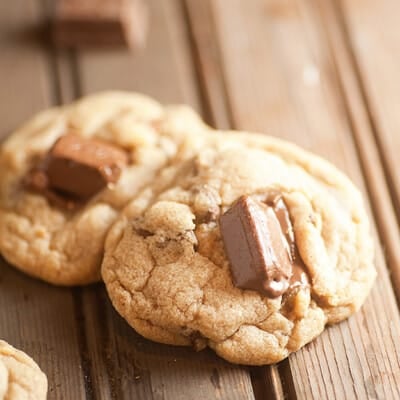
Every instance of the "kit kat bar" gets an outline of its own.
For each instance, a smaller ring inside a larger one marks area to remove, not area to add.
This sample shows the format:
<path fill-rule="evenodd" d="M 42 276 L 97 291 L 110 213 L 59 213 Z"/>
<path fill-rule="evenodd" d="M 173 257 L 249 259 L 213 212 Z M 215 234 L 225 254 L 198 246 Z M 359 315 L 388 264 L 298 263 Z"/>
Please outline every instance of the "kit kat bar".
<path fill-rule="evenodd" d="M 98 47 L 127 46 L 131 48 L 142 47 L 145 41 L 148 25 L 148 10 L 143 0 L 57 0 L 54 19 L 53 32 L 53 38 L 56 45 L 60 47 Z"/>

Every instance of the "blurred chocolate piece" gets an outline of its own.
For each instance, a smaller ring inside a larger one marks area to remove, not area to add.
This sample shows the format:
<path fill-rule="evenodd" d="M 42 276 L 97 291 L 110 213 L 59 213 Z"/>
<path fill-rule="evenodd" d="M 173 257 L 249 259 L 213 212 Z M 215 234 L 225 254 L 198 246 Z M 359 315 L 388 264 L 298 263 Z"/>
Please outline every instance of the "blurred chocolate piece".
<path fill-rule="evenodd" d="M 121 169 L 127 164 L 127 156 L 125 152 L 112 145 L 97 140 L 89 139 L 85 139 L 75 134 L 70 133 L 59 138 L 50 151 L 46 169 L 49 187 L 72 194 L 82 199 L 88 199 L 111 183 L 117 182 L 121 173 Z"/>
<path fill-rule="evenodd" d="M 252 289 L 272 298 L 278 297 L 288 289 L 292 271 L 292 266 L 289 246 L 273 208 L 248 196 L 241 196 L 233 205 L 220 219 L 221 232 L 226 251 L 230 264 L 235 286 L 245 289 Z"/>
<path fill-rule="evenodd" d="M 57 203 L 69 204 L 68 208 L 72 208 L 71 203 L 86 201 L 106 187 L 109 183 L 117 183 L 123 168 L 128 164 L 128 156 L 124 151 L 110 144 L 97 140 L 83 138 L 73 133 L 69 133 L 59 138 L 50 150 L 42 164 L 32 170 L 28 176 L 28 186 L 46 195 L 51 201 L 58 200 Z"/>
<path fill-rule="evenodd" d="M 50 203 L 58 207 L 63 208 L 67 210 L 73 210 L 77 208 L 83 204 L 82 200 L 72 195 L 54 189 L 50 189 L 48 185 L 48 179 L 46 174 L 44 170 L 43 171 L 44 165 L 40 165 L 30 170 L 25 179 L 24 184 L 25 182 L 26 187 L 43 195 L 47 198 Z"/>
<path fill-rule="evenodd" d="M 56 0 L 56 6 L 53 31 L 54 41 L 57 46 L 64 47 L 93 47 L 116 46 L 127 46 L 131 48 L 141 47 L 144 45 L 147 32 L 148 22 L 148 10 L 143 0 Z"/>

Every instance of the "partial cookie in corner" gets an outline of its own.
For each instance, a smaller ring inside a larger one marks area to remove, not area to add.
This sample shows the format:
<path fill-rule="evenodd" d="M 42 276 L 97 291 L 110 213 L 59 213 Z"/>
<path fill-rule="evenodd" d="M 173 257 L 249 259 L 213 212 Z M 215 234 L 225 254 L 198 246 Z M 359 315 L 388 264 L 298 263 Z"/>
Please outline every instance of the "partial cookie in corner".
<path fill-rule="evenodd" d="M 11 400 L 29 399 L 34 400 L 45 400 L 47 396 L 47 380 L 46 376 L 32 359 L 23 352 L 0 340 L 0 399 Z"/>
<path fill-rule="evenodd" d="M 162 177 L 129 204 L 108 235 L 102 273 L 110 297 L 116 309 L 138 333 L 152 340 L 173 345 L 191 345 L 198 349 L 209 346 L 225 359 L 235 363 L 258 365 L 278 362 L 303 346 L 321 333 L 327 323 L 339 322 L 357 310 L 365 300 L 376 276 L 373 260 L 373 247 L 368 220 L 360 193 L 346 177 L 326 161 L 286 142 L 260 135 L 226 133 L 224 137 L 212 136 L 199 146 L 203 150 L 184 164 L 166 169 Z"/>
<path fill-rule="evenodd" d="M 81 285 L 99 280 L 105 235 L 121 209 L 141 188 L 152 181 L 159 171 L 174 158 L 184 137 L 188 135 L 196 135 L 209 129 L 188 107 L 164 107 L 148 97 L 136 94 L 119 92 L 107 92 L 89 96 L 70 105 L 45 111 L 39 114 L 9 137 L 0 149 L 0 252 L 9 262 L 28 274 L 58 285 Z"/>

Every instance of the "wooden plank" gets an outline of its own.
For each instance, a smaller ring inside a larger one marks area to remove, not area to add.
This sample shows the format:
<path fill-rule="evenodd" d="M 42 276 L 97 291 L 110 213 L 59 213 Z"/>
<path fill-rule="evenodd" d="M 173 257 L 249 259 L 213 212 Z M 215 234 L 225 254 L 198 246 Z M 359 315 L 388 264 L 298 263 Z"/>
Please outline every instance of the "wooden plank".
<path fill-rule="evenodd" d="M 400 177 L 396 169 L 398 165 L 398 151 L 400 147 L 400 117 L 398 111 L 398 107 L 400 99 L 400 81 L 398 77 L 398 72 L 400 65 L 400 40 L 397 17 L 400 10 L 400 4 L 394 0 L 386 0 L 379 2 L 367 0 L 360 3 L 343 0 L 338 3 L 337 11 L 342 20 L 342 26 L 351 44 L 351 49 L 365 96 L 365 101 L 369 104 L 370 117 L 375 128 L 380 151 L 394 192 L 397 212 L 400 208 Z"/>
<path fill-rule="evenodd" d="M 16 1 L 11 4 L 7 2 L 0 2 L 0 69 L 2 78 L 0 93 L 2 100 L 2 107 L 0 107 L 0 137 L 7 135 L 18 125 L 49 102 L 49 86 L 46 56 L 27 37 L 29 29 L 41 20 L 40 11 L 33 1 L 26 2 Z M 35 79 L 28 72 L 30 68 L 34 71 Z"/>
<path fill-rule="evenodd" d="M 400 40 L 397 17 L 400 10 L 400 6 L 398 2 L 390 0 L 379 2 L 368 0 L 360 3 L 343 0 L 340 7 L 335 2 L 332 6 L 336 5 L 336 20 L 340 27 L 342 35 L 341 41 L 347 43 L 347 58 L 337 65 L 342 66 L 347 59 L 352 62 L 357 74 L 359 89 L 361 96 L 360 102 L 364 102 L 367 106 L 369 112 L 367 116 L 373 125 L 376 142 L 390 186 L 393 201 L 398 220 L 400 221 L 400 182 L 398 153 L 400 148 L 400 118 L 397 107 L 400 103 L 400 80 L 398 76 L 398 71 L 400 67 Z M 392 278 L 399 302 L 400 300 L 400 249 L 397 241 L 393 250 L 389 250 L 389 256 L 393 259 Z M 351 97 L 351 102 L 355 103 L 351 82 L 345 82 L 344 86 Z M 394 236 L 389 230 L 386 239 Z M 364 143 L 364 136 L 360 137 L 360 145 Z M 365 150 L 366 158 L 369 158 L 370 151 Z M 381 218 L 389 223 L 393 220 Z M 339 39 L 333 42 L 338 43 Z"/>
<path fill-rule="evenodd" d="M 234 121 L 237 128 L 268 132 L 293 141 L 324 156 L 346 171 L 360 187 L 364 186 L 347 110 L 343 107 L 337 74 L 319 22 L 320 16 L 308 1 L 277 0 L 242 2 L 238 0 L 219 0 L 212 2 L 223 59 L 225 78 Z M 400 373 L 398 336 L 400 332 L 398 311 L 382 254 L 381 248 L 377 246 L 377 265 L 379 277 L 371 294 L 361 311 L 340 325 L 331 327 L 313 343 L 290 357 L 290 367 L 297 398 L 398 398 Z"/>
<path fill-rule="evenodd" d="M 247 368 L 228 364 L 209 351 L 196 353 L 189 349 L 160 345 L 141 338 L 114 311 L 102 287 L 93 286 L 76 293 L 82 304 L 82 315 L 85 334 L 87 369 L 90 378 L 94 399 L 197 399 L 200 392 L 203 399 L 253 399 L 254 395 L 249 374 Z M 78 53 L 76 58 L 64 52 L 58 54 L 57 66 L 60 83 L 62 101 L 70 101 L 74 95 L 109 89 L 135 90 L 147 93 L 165 102 L 186 102 L 201 111 L 201 105 L 190 53 L 183 13 L 179 1 L 160 2 L 155 0 L 148 2 L 151 9 L 151 26 L 147 49 L 132 53 L 120 50 L 104 51 L 83 51 Z M 74 93 L 74 85 L 79 93 Z"/>
<path fill-rule="evenodd" d="M 25 276 L 6 264 L 4 260 L 0 258 L 0 338 L 4 339 L 34 357 L 48 376 L 49 386 L 49 399 L 85 399 L 84 377 L 81 370 L 77 326 L 74 314 L 74 302 L 70 291 L 53 287 Z M 4 137 L 35 112 L 51 105 L 53 79 L 50 73 L 48 54 L 36 43 L 28 40 L 27 30 L 42 22 L 43 12 L 37 1 L 16 1 L 0 3 L 0 103 L 0 136 Z"/>
<path fill-rule="evenodd" d="M 215 127 L 222 129 L 228 129 L 232 124 L 231 117 L 229 114 L 229 106 L 227 102 L 226 89 L 223 74 L 221 68 L 221 59 L 218 44 L 215 40 L 215 26 L 211 9 L 208 1 L 186 0 L 185 3 L 187 16 L 189 20 L 190 37 L 194 59 L 196 63 L 199 80 L 204 98 L 206 119 Z"/>

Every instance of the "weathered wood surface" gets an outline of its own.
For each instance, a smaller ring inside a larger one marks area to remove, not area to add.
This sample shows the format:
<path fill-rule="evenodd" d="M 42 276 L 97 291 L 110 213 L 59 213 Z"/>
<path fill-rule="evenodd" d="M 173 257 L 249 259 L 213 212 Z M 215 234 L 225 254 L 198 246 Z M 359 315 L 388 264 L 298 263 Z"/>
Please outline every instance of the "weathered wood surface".
<path fill-rule="evenodd" d="M 50 14 L 51 0 L 0 1 L 0 138 L 4 138 L 13 128 L 39 109 L 70 101 L 81 95 L 105 89 L 138 90 L 166 102 L 185 102 L 197 109 L 211 123 L 220 128 L 232 127 L 269 133 L 295 142 L 322 155 L 347 172 L 365 193 L 376 230 L 378 280 L 368 300 L 360 312 L 342 324 L 328 328 L 323 335 L 287 360 L 273 367 L 250 368 L 232 365 L 218 358 L 210 351 L 195 353 L 191 350 L 156 344 L 139 337 L 113 310 L 101 284 L 72 290 L 55 288 L 24 276 L 0 261 L 0 336 L 34 356 L 48 375 L 50 386 L 49 399 L 284 399 L 400 399 L 400 317 L 394 294 L 400 294 L 400 238 L 396 215 L 400 202 L 400 183 L 397 172 L 400 166 L 395 154 L 400 148 L 399 119 L 397 110 L 400 78 L 396 74 L 400 61 L 397 50 L 400 33 L 396 21 L 398 6 L 394 1 L 308 0 L 150 0 L 151 28 L 146 49 L 133 53 L 122 50 L 94 51 L 57 51 L 40 44 L 30 29 Z"/>
<path fill-rule="evenodd" d="M 397 71 L 400 67 L 400 32 L 395 16 L 400 10 L 400 6 L 397 2 L 388 0 L 381 3 L 380 7 L 372 1 L 365 1 L 362 7 L 357 7 L 350 1 L 337 2 L 335 9 L 331 9 L 331 16 L 336 12 L 336 22 L 341 28 L 343 36 L 342 42 L 347 43 L 347 58 L 354 72 L 351 77 L 347 74 L 341 74 L 346 79 L 352 78 L 359 88 L 358 115 L 364 107 L 364 119 L 368 121 L 370 125 L 368 139 L 373 136 L 376 141 L 376 146 L 373 150 L 360 132 L 359 137 L 359 144 L 369 147 L 363 151 L 367 156 L 365 162 L 370 164 L 369 170 L 372 186 L 376 189 L 375 197 L 377 213 L 377 224 L 382 226 L 385 231 L 384 236 L 385 248 L 391 267 L 392 280 L 398 302 L 400 302 L 400 248 L 398 238 L 398 233 L 400 217 L 400 186 L 399 159 L 398 155 L 400 148 L 400 115 L 398 111 L 400 103 L 400 82 Z M 387 197 L 387 190 L 392 197 L 393 207 L 397 217 L 397 224 L 392 215 L 385 215 L 385 208 L 380 204 L 388 204 Z M 388 188 L 383 194 L 381 190 L 383 179 L 374 179 L 371 175 L 376 173 L 376 169 L 381 169 L 386 176 Z M 342 61 L 346 58 L 341 56 Z"/>

